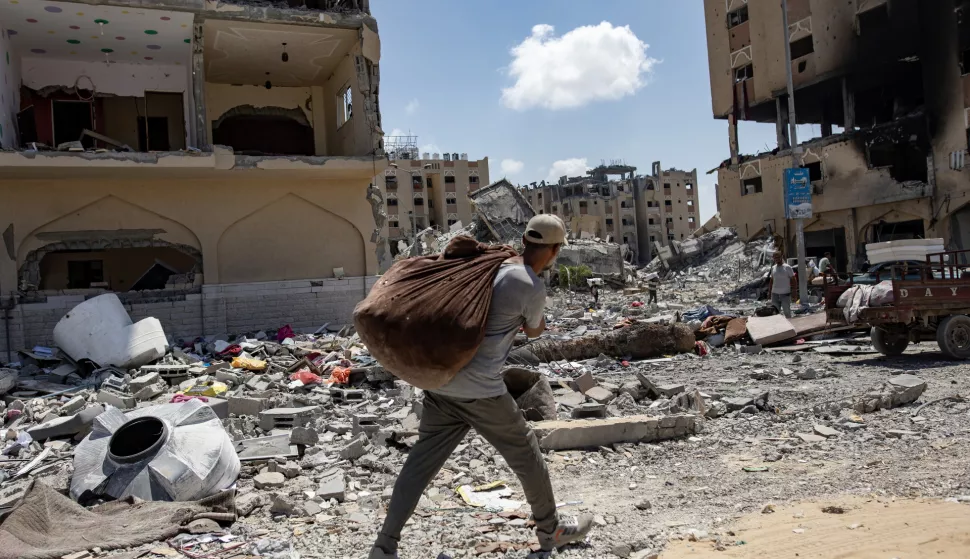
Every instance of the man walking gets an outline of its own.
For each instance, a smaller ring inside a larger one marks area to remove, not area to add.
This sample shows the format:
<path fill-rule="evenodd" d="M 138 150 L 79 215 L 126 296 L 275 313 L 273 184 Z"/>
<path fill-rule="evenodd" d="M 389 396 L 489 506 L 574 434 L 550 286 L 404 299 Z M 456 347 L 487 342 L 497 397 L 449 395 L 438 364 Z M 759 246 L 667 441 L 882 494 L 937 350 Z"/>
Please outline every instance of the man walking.
<path fill-rule="evenodd" d="M 794 276 L 794 271 L 790 265 L 784 262 L 782 254 L 779 250 L 773 254 L 773 259 L 774 263 L 770 270 L 770 283 L 771 303 L 777 309 L 784 312 L 784 315 L 788 318 L 792 318 L 791 307 L 791 281 Z"/>
<path fill-rule="evenodd" d="M 657 294 L 660 282 L 658 277 L 654 276 L 647 281 L 648 293 L 648 304 L 657 304 Z"/>
<path fill-rule="evenodd" d="M 501 372 L 511 350 L 514 338 L 521 326 L 529 338 L 538 337 L 545 329 L 544 309 L 546 292 L 539 274 L 552 267 L 561 246 L 566 243 L 566 232 L 562 219 L 544 213 L 529 220 L 523 239 L 524 249 L 522 256 L 509 259 L 501 266 L 493 283 L 493 295 L 487 318 L 485 338 L 471 362 L 460 370 L 451 382 L 438 389 L 425 392 L 418 441 L 410 452 L 395 484 L 385 521 L 370 554 L 370 559 L 396 558 L 402 529 L 414 511 L 424 491 L 469 430 L 473 428 L 501 454 L 520 481 L 532 510 L 541 550 L 549 551 L 584 539 L 592 525 L 592 517 L 574 518 L 558 517 L 549 475 L 535 435 L 524 420 L 523 414 L 506 388 Z"/>

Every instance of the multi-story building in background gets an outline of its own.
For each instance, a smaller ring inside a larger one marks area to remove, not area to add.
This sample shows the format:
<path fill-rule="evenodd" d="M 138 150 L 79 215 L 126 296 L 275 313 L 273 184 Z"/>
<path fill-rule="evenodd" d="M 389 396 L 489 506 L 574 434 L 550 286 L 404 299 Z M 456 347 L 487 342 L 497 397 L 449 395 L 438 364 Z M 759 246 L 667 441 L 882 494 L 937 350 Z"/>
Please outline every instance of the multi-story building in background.
<path fill-rule="evenodd" d="M 745 239 L 764 233 L 778 234 L 794 247 L 794 225 L 785 219 L 783 178 L 786 167 L 808 167 L 813 187 L 814 217 L 805 222 L 805 240 L 809 257 L 832 251 L 839 270 L 857 269 L 864 263 L 866 242 L 925 237 L 944 237 L 948 248 L 970 248 L 970 182 L 964 169 L 970 96 L 970 15 L 966 1 L 884 0 L 788 0 L 788 29 L 778 0 L 705 0 L 705 6 L 713 113 L 728 122 L 730 158 L 718 168 L 717 198 L 722 224 L 735 227 Z M 738 153 L 738 121 L 758 122 L 776 126 L 777 148 L 770 152 L 750 155 Z M 791 148 L 784 40 L 790 42 L 797 124 L 814 124 L 822 135 Z"/>
<path fill-rule="evenodd" d="M 563 218 L 571 235 L 575 238 L 597 238 L 627 246 L 628 261 L 646 263 L 653 257 L 655 243 L 666 247 L 671 241 L 683 239 L 698 228 L 699 213 L 696 170 L 689 172 L 672 169 L 661 172 L 660 163 L 654 163 L 652 176 L 636 175 L 636 167 L 614 162 L 594 168 L 583 177 L 562 177 L 558 184 L 550 185 L 543 183 L 524 186 L 522 191 L 538 213 L 552 213 Z"/>
<path fill-rule="evenodd" d="M 382 254 L 375 217 L 382 213 L 368 201 L 368 183 L 386 168 L 378 100 L 380 41 L 367 1 L 316 0 L 296 8 L 286 1 L 238 2 L 112 0 L 108 2 L 21 0 L 0 4 L 0 144 L 0 234 L 0 309 L 0 352 L 50 343 L 54 323 L 77 303 L 104 291 L 117 293 L 135 319 L 154 315 L 172 338 L 272 329 L 288 323 L 298 329 L 346 322 L 378 272 Z"/>
<path fill-rule="evenodd" d="M 469 194 L 489 184 L 488 158 L 470 162 L 466 153 L 419 153 L 416 136 L 389 136 L 384 139 L 390 163 L 387 169 L 375 177 L 374 182 L 383 194 L 387 218 L 384 235 L 388 240 L 392 256 L 399 254 L 399 243 L 411 244 L 416 234 L 429 227 L 445 232 L 471 224 L 472 212 Z"/>

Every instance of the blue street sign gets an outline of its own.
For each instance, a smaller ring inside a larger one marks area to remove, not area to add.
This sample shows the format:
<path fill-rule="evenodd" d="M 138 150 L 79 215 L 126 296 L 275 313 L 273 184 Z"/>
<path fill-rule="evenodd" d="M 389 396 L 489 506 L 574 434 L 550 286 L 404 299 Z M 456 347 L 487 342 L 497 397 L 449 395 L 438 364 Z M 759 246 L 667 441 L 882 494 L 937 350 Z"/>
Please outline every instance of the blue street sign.
<path fill-rule="evenodd" d="M 812 196 L 809 170 L 805 168 L 787 168 L 785 172 L 785 210 L 787 219 L 808 219 L 812 217 Z"/>

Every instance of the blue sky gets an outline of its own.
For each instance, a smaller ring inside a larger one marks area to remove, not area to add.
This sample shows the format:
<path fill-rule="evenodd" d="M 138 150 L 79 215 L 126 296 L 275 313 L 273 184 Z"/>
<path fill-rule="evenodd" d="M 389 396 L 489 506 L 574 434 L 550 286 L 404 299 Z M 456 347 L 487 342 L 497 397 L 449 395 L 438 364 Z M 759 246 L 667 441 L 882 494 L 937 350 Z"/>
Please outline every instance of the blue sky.
<path fill-rule="evenodd" d="M 584 157 L 589 168 L 604 160 L 621 159 L 648 174 L 652 161 L 660 161 L 665 168 L 698 169 L 702 223 L 715 213 L 714 184 L 717 176 L 705 174 L 728 156 L 727 122 L 712 118 L 703 3 L 698 0 L 679 1 L 651 0 L 370 0 L 382 38 L 381 105 L 385 134 L 396 130 L 416 135 L 424 151 L 468 152 L 470 160 L 489 156 L 492 181 L 505 177 L 519 185 L 552 177 L 556 170 L 575 169 Z M 742 152 L 758 152 L 775 146 L 774 124 L 743 124 L 739 134 Z"/>

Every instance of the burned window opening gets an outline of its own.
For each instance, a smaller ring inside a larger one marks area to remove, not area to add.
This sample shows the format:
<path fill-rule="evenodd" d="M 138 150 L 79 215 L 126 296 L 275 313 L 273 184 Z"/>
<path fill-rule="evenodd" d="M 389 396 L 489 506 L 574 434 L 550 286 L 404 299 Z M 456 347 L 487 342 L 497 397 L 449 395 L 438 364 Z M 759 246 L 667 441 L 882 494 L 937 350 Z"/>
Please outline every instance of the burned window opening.
<path fill-rule="evenodd" d="M 396 176 L 387 176 L 385 179 L 385 185 L 387 190 L 397 190 L 398 186 L 398 181 Z"/>
<path fill-rule="evenodd" d="M 388 198 L 387 203 L 388 206 L 398 206 L 398 200 L 395 198 Z"/>
<path fill-rule="evenodd" d="M 761 193 L 763 189 L 762 177 L 753 177 L 742 181 L 741 186 L 741 195 L 744 196 L 757 193 Z"/>
<path fill-rule="evenodd" d="M 871 34 L 885 30 L 889 27 L 890 17 L 888 3 L 886 3 L 869 10 L 868 10 L 857 15 L 859 35 Z"/>
<path fill-rule="evenodd" d="M 275 114 L 236 114 L 221 119 L 213 125 L 213 143 L 230 146 L 237 154 L 250 155 L 299 155 L 310 156 L 314 155 L 314 141 L 313 130 L 309 125 L 287 116 Z"/>
<path fill-rule="evenodd" d="M 76 260 L 67 262 L 67 289 L 85 289 L 104 283 L 104 273 L 103 260 Z"/>
<path fill-rule="evenodd" d="M 451 175 L 449 175 L 444 177 L 444 183 L 447 184 L 454 184 L 455 182 L 455 176 Z"/>
<path fill-rule="evenodd" d="M 94 143 L 93 138 L 82 135 L 84 129 L 92 130 L 95 128 L 92 112 L 92 103 L 88 101 L 64 100 L 53 100 L 52 105 L 53 134 L 54 148 L 64 143 L 80 141 L 86 149 L 93 147 Z"/>
<path fill-rule="evenodd" d="M 823 176 L 821 163 L 820 161 L 802 165 L 809 170 L 810 182 L 817 182 L 823 180 Z"/>
<path fill-rule="evenodd" d="M 901 182 L 917 181 L 923 183 L 928 183 L 928 170 L 927 157 L 923 150 L 913 144 L 903 143 L 883 142 L 868 145 L 868 156 L 870 168 L 888 168 L 890 176 L 896 181 Z"/>
<path fill-rule="evenodd" d="M 149 117 L 139 116 L 137 120 L 139 141 L 138 148 L 140 152 L 157 151 L 170 151 L 170 147 L 168 129 L 169 122 L 167 117 L 161 117 L 151 116 Z"/>
<path fill-rule="evenodd" d="M 813 53 L 814 51 L 813 37 L 811 35 L 793 42 L 790 45 L 792 61 Z"/>

